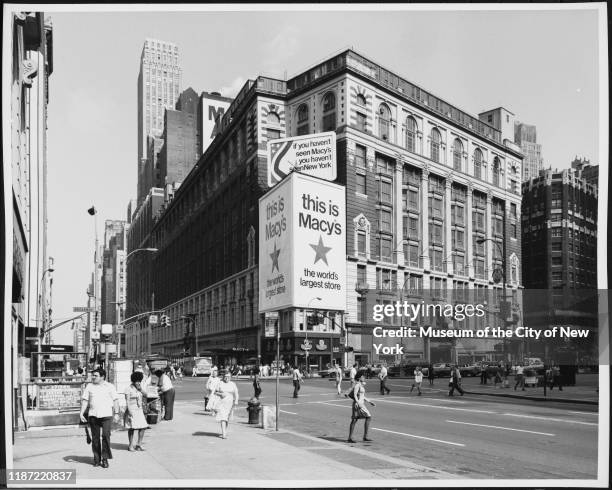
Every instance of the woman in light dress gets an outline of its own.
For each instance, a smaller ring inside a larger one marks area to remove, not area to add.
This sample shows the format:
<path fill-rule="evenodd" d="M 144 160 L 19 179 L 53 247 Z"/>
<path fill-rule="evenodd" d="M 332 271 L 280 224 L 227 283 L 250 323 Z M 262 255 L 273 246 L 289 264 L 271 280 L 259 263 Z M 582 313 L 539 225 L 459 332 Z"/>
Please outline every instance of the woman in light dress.
<path fill-rule="evenodd" d="M 223 375 L 222 380 L 219 384 L 215 392 L 219 399 L 217 410 L 216 420 L 220 422 L 221 428 L 221 438 L 226 439 L 227 437 L 227 428 L 233 412 L 234 407 L 237 406 L 239 398 L 238 390 L 235 384 L 231 379 L 230 371 L 226 371 Z"/>
<path fill-rule="evenodd" d="M 215 392 L 221 380 L 217 376 L 217 370 L 214 366 L 210 374 L 206 384 L 205 403 L 205 411 L 215 412 L 218 402 L 218 397 L 216 397 Z"/>
<path fill-rule="evenodd" d="M 143 392 L 141 384 L 143 377 L 143 372 L 134 372 L 131 376 L 132 383 L 126 390 L 125 394 L 127 407 L 124 418 L 125 427 L 128 429 L 129 451 L 145 451 L 142 446 L 145 430 L 148 425 L 143 410 L 144 403 L 146 402 L 146 393 Z M 134 431 L 138 429 L 138 440 L 136 445 L 134 445 Z"/>

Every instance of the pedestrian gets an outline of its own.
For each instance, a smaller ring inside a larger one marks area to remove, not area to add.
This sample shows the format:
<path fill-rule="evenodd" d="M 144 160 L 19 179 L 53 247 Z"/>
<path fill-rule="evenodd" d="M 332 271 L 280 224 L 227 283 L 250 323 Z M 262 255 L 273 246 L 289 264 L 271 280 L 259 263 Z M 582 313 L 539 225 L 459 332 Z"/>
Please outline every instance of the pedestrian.
<path fill-rule="evenodd" d="M 450 389 L 448 396 L 454 396 L 454 391 L 455 389 L 463 396 L 465 391 L 461 387 L 461 375 L 459 369 L 455 365 L 451 365 L 451 376 L 449 384 Z"/>
<path fill-rule="evenodd" d="M 205 405 L 204 407 L 205 411 L 214 412 L 216 409 L 218 400 L 216 398 L 214 394 L 221 380 L 217 376 L 217 368 L 212 369 L 206 384 L 205 398 Z"/>
<path fill-rule="evenodd" d="M 368 432 L 371 419 L 371 415 L 369 411 L 365 406 L 365 402 L 369 402 L 371 406 L 375 406 L 375 403 L 366 398 L 365 393 L 365 387 L 366 383 L 364 374 L 358 380 L 353 389 L 351 398 L 353 399 L 352 412 L 349 435 L 347 442 L 352 443 L 356 443 L 353 439 L 353 435 L 356 424 L 359 419 L 365 419 L 364 432 L 363 441 L 369 442 L 372 440 L 368 438 Z"/>
<path fill-rule="evenodd" d="M 421 385 L 423 378 L 423 374 L 420 366 L 415 367 L 414 376 L 414 381 L 411 388 L 410 392 L 412 392 L 416 385 L 418 391 L 418 395 L 421 396 Z"/>
<path fill-rule="evenodd" d="M 522 391 L 525 391 L 524 384 L 524 370 L 523 363 L 519 363 L 517 367 L 515 379 L 516 379 L 516 383 L 515 384 L 514 389 L 516 392 L 516 390 L 519 385 L 522 389 Z"/>
<path fill-rule="evenodd" d="M 294 370 L 293 371 L 293 385 L 294 387 L 293 398 L 298 398 L 298 393 L 300 389 L 301 385 L 301 382 L 303 382 L 303 376 L 298 367 L 296 366 Z"/>
<path fill-rule="evenodd" d="M 350 393 L 351 393 L 355 386 L 356 382 L 357 370 L 358 364 L 354 363 L 349 372 L 350 387 L 344 395 L 348 398 Z"/>
<path fill-rule="evenodd" d="M 197 367 L 194 362 L 193 366 L 192 367 L 192 377 L 196 377 L 197 375 Z"/>
<path fill-rule="evenodd" d="M 481 364 L 481 368 L 480 379 L 481 377 L 480 384 L 486 385 L 488 381 L 488 375 L 487 370 L 488 366 L 483 364 L 482 366 Z"/>
<path fill-rule="evenodd" d="M 551 375 L 552 381 L 550 386 L 550 390 L 553 390 L 554 386 L 557 385 L 559 389 L 559 391 L 563 391 L 562 381 L 562 377 L 560 373 L 560 369 L 558 365 L 553 365 L 551 368 Z"/>
<path fill-rule="evenodd" d="M 432 386 L 434 385 L 435 374 L 433 364 L 430 363 L 428 367 L 428 375 L 429 385 Z"/>
<path fill-rule="evenodd" d="M 169 376 L 161 370 L 157 370 L 155 373 L 158 378 L 158 390 L 164 412 L 163 421 L 169 421 L 173 419 L 173 410 L 175 395 L 175 389 L 174 389 Z"/>
<path fill-rule="evenodd" d="M 338 395 L 338 396 L 342 396 L 341 385 L 343 373 L 342 368 L 340 364 L 335 365 L 335 382 Z"/>
<path fill-rule="evenodd" d="M 503 373 L 503 368 L 501 363 L 498 363 L 498 365 L 495 369 L 494 384 L 496 388 L 498 383 L 504 382 L 503 381 L 502 377 Z"/>
<path fill-rule="evenodd" d="M 379 377 L 380 381 L 380 394 L 382 395 L 389 394 L 390 390 L 386 385 L 387 380 L 388 376 L 388 372 L 386 366 L 382 365 L 380 367 Z"/>
<path fill-rule="evenodd" d="M 253 382 L 254 394 L 254 398 L 259 399 L 260 395 L 261 395 L 262 391 L 260 383 L 260 378 L 259 373 L 255 373 Z"/>
<path fill-rule="evenodd" d="M 91 430 L 92 448 L 94 459 L 93 466 L 105 468 L 109 467 L 108 460 L 112 458 L 110 441 L 111 435 L 111 423 L 113 416 L 118 423 L 119 417 L 119 405 L 118 396 L 113 385 L 106 381 L 106 371 L 100 367 L 92 371 L 92 380 L 83 391 L 81 404 L 80 419 L 83 423 L 88 422 Z"/>
<path fill-rule="evenodd" d="M 217 411 L 216 420 L 220 422 L 221 428 L 221 438 L 226 440 L 229 421 L 231 420 L 234 408 L 238 405 L 239 396 L 237 386 L 231 379 L 231 375 L 229 370 L 223 373 L 222 381 L 218 385 L 215 393 L 219 398 L 218 410 Z"/>
<path fill-rule="evenodd" d="M 126 410 L 124 418 L 124 424 L 128 431 L 128 451 L 145 451 L 142 446 L 145 430 L 148 426 L 144 413 L 144 405 L 146 402 L 146 393 L 142 389 L 141 383 L 144 376 L 142 372 L 134 372 L 131 376 L 131 383 L 125 391 L 126 405 Z M 138 430 L 138 437 L 136 446 L 134 443 L 134 430 Z"/>

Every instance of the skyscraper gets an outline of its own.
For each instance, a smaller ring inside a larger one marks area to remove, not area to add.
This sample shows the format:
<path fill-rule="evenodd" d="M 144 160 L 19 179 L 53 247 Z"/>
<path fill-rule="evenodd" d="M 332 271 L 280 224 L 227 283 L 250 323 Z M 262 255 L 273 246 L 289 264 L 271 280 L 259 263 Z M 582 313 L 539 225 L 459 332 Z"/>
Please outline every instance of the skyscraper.
<path fill-rule="evenodd" d="M 138 205 L 143 201 L 149 189 L 145 189 L 142 175 L 145 170 L 147 155 L 147 136 L 160 137 L 163 131 L 164 115 L 165 109 L 173 109 L 179 97 L 181 90 L 181 69 L 179 65 L 179 56 L 178 47 L 173 43 L 147 38 L 142 49 L 138 82 L 138 186 L 137 201 Z"/>
<path fill-rule="evenodd" d="M 515 143 L 520 146 L 524 156 L 524 160 L 522 182 L 528 181 L 539 176 L 539 172 L 543 169 L 543 162 L 541 145 L 537 143 L 537 135 L 535 126 L 522 123 L 516 122 L 514 126 L 515 133 L 514 138 Z"/>

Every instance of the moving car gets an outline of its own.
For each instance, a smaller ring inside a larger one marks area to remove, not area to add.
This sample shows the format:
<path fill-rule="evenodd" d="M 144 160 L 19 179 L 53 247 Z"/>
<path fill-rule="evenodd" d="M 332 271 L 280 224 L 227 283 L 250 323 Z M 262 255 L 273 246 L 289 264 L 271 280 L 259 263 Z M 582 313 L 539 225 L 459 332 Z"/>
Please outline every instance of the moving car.
<path fill-rule="evenodd" d="M 464 365 L 459 367 L 460 373 L 462 377 L 471 377 L 478 376 L 480 375 L 482 370 L 480 366 L 476 364 L 467 364 L 469 365 Z"/>

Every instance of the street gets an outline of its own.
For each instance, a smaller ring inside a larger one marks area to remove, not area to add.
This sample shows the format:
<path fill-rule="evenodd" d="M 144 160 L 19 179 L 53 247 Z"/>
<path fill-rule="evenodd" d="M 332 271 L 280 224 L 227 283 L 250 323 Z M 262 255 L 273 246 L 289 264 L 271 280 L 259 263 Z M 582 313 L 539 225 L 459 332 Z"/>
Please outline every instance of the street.
<path fill-rule="evenodd" d="M 377 404 L 370 408 L 373 417 L 369 436 L 374 442 L 362 443 L 363 421 L 358 423 L 355 434 L 356 445 L 372 453 L 368 467 L 385 466 L 385 460 L 394 458 L 438 469 L 465 478 L 523 479 L 594 478 L 597 473 L 597 448 L 598 414 L 595 406 L 562 406 L 511 399 L 494 400 L 476 395 L 447 397 L 447 379 L 437 379 L 431 389 L 425 381 L 422 396 L 410 392 L 411 381 L 407 379 L 391 379 L 387 384 L 392 391 L 388 396 L 379 396 L 379 382 L 375 379 L 368 380 L 366 386 L 367 397 Z M 335 395 L 335 384 L 328 379 L 312 378 L 303 382 L 299 399 L 292 399 L 292 380 L 282 379 L 280 383 L 280 428 L 291 431 L 314 438 L 346 444 L 350 419 L 351 400 Z M 206 378 L 187 378 L 176 384 L 178 400 L 202 400 Z M 262 404 L 275 405 L 275 380 L 270 378 L 262 381 Z M 241 393 L 241 407 L 252 395 L 252 386 L 248 380 L 238 379 L 236 383 Z M 326 451 L 328 457 L 344 459 L 343 452 Z M 344 381 L 343 390 L 348 389 L 349 383 Z M 278 434 L 279 441 L 285 436 Z"/>

